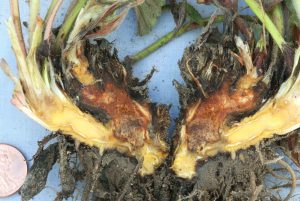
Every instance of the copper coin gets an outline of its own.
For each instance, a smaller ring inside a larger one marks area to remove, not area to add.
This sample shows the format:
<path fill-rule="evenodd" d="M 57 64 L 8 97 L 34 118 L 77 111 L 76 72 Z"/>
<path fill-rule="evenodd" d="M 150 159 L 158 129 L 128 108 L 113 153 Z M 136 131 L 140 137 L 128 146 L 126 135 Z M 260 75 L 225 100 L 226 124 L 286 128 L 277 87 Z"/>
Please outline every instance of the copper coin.
<path fill-rule="evenodd" d="M 4 144 L 0 144 L 0 197 L 6 197 L 18 191 L 24 182 L 27 174 L 27 165 L 24 156 L 15 148 L 9 145 Z"/>

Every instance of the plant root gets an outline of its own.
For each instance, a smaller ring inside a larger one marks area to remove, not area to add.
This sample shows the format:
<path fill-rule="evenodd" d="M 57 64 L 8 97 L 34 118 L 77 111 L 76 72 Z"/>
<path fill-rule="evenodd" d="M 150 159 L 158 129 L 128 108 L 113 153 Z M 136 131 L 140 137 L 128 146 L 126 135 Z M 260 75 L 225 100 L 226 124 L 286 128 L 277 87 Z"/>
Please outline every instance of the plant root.
<path fill-rule="evenodd" d="M 171 160 L 162 165 L 153 176 L 141 177 L 137 175 L 141 162 L 133 158 L 126 156 L 115 151 L 106 151 L 100 155 L 98 149 L 85 146 L 80 144 L 77 150 L 75 147 L 75 142 L 69 138 L 59 136 L 58 143 L 56 143 L 60 169 L 71 173 L 76 182 L 82 180 L 86 183 L 81 198 L 82 201 L 92 200 L 95 201 L 142 201 L 147 200 L 156 201 L 160 200 L 165 201 L 174 200 L 183 201 L 206 200 L 263 200 L 267 199 L 274 200 L 279 200 L 271 192 L 272 188 L 268 188 L 263 184 L 265 175 L 269 174 L 267 165 L 277 163 L 292 175 L 288 183 L 292 186 L 291 190 L 286 200 L 291 197 L 296 184 L 291 169 L 283 162 L 281 157 L 273 159 L 276 155 L 275 148 L 265 147 L 260 150 L 263 161 L 268 164 L 263 164 L 258 153 L 255 149 L 246 150 L 237 152 L 236 157 L 233 161 L 229 154 L 221 154 L 210 159 L 199 167 L 197 171 L 197 177 L 192 180 L 184 180 L 175 176 L 173 172 L 169 170 Z M 58 192 L 56 197 L 56 201 L 66 199 L 66 194 L 62 192 Z M 72 197 L 81 190 L 78 189 L 68 196 Z M 69 184 L 74 184 L 71 181 L 65 180 Z M 265 155 L 269 157 L 264 159 Z M 77 163 L 74 162 L 78 159 Z M 65 176 L 69 175 L 64 173 Z"/>
<path fill-rule="evenodd" d="M 296 187 L 296 175 L 294 171 L 290 165 L 284 161 L 283 160 L 279 160 L 277 163 L 282 166 L 285 167 L 290 174 L 291 176 L 291 188 L 289 193 L 285 199 L 283 200 L 286 201 L 290 200 L 290 199 L 293 195 L 295 191 Z"/>
<path fill-rule="evenodd" d="M 38 149 L 36 153 L 32 158 L 31 160 L 37 159 L 36 158 L 37 156 L 41 154 L 41 153 L 44 149 L 45 145 L 50 141 L 54 139 L 58 136 L 58 133 L 54 132 L 55 133 L 51 133 L 50 135 L 45 136 L 42 140 L 38 142 Z"/>
<path fill-rule="evenodd" d="M 253 192 L 251 197 L 250 200 L 251 201 L 256 201 L 260 193 L 263 189 L 263 185 L 261 185 L 257 186 L 256 183 L 256 177 L 254 172 L 252 170 L 250 173 L 250 185 L 252 192 Z"/>
<path fill-rule="evenodd" d="M 133 173 L 132 173 L 130 177 L 127 181 L 120 195 L 117 200 L 118 201 L 122 201 L 124 197 L 128 191 L 129 190 L 129 186 L 130 186 L 133 180 L 136 176 L 141 165 L 141 161 L 139 161 L 135 168 Z"/>
<path fill-rule="evenodd" d="M 268 168 L 267 169 L 268 172 L 275 178 L 282 180 L 286 180 L 290 181 L 290 183 L 285 185 L 285 187 L 290 187 L 290 191 L 284 200 L 284 201 L 288 201 L 293 195 L 297 186 L 297 183 L 296 183 L 298 179 L 294 170 L 293 169 L 287 162 L 283 161 L 281 157 L 280 157 L 273 160 L 267 162 L 266 165 L 271 164 L 277 164 L 285 168 L 290 174 L 291 178 L 284 177 L 275 173 L 272 169 Z M 277 188 L 278 186 L 274 187 Z M 274 189 L 273 187 L 272 189 Z"/>
<path fill-rule="evenodd" d="M 98 154 L 95 154 L 96 157 L 94 162 L 92 161 L 93 165 L 94 164 L 92 169 L 87 169 L 86 183 L 82 196 L 81 201 L 89 201 L 90 199 L 90 194 L 94 192 L 95 187 L 99 177 L 100 177 L 102 170 L 102 155 Z"/>

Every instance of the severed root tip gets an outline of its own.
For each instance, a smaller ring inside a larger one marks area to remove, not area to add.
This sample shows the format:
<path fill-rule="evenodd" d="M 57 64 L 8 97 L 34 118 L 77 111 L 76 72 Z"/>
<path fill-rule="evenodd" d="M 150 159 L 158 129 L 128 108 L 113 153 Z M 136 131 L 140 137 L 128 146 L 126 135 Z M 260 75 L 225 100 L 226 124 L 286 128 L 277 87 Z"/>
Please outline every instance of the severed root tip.
<path fill-rule="evenodd" d="M 300 127 L 300 112 L 298 108 L 300 107 L 300 84 L 298 59 L 299 61 L 300 50 L 298 49 L 295 56 L 292 75 L 280 88 L 276 96 L 268 101 L 254 114 L 241 120 L 237 123 L 229 123 L 234 115 L 252 111 L 258 107 L 262 100 L 262 96 L 264 88 L 256 72 L 256 68 L 253 65 L 248 46 L 239 38 L 235 38 L 237 46 L 240 52 L 239 59 L 246 68 L 247 73 L 240 78 L 235 86 L 234 91 L 230 90 L 230 83 L 225 80 L 222 86 L 214 93 L 209 97 L 201 102 L 199 101 L 188 106 L 185 113 L 185 116 L 180 127 L 180 136 L 179 143 L 176 150 L 172 168 L 179 177 L 190 179 L 196 175 L 196 164 L 198 160 L 202 160 L 215 155 L 220 152 L 228 152 L 233 153 L 241 149 L 245 149 L 267 138 L 272 138 L 274 134 L 283 135 Z"/>

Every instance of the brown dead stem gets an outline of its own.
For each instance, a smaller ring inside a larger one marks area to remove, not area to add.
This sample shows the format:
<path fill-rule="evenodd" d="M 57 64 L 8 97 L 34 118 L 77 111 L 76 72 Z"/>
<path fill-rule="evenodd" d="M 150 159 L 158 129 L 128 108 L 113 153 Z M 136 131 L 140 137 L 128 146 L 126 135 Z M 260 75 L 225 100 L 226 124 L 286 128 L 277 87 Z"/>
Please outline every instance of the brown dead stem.
<path fill-rule="evenodd" d="M 10 6 L 11 16 L 13 17 L 13 21 L 16 31 L 17 37 L 21 47 L 23 55 L 26 56 L 27 54 L 27 53 L 24 41 L 22 29 L 20 17 L 19 7 L 19 3 L 18 0 L 10 0 Z"/>

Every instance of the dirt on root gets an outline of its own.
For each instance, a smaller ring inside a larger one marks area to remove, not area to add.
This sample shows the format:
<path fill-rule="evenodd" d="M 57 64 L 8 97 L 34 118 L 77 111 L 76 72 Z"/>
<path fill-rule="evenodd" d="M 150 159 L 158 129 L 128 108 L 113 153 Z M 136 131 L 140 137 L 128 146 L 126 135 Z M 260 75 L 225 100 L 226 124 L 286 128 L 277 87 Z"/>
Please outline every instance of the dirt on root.
<path fill-rule="evenodd" d="M 138 172 L 140 165 L 136 159 L 126 156 L 115 151 L 107 151 L 102 154 L 100 154 L 98 149 L 89 147 L 82 145 L 76 146 L 73 140 L 62 135 L 58 135 L 57 142 L 50 145 L 39 153 L 35 158 L 34 162 L 26 181 L 20 192 L 23 200 L 29 200 L 43 190 L 45 186 L 48 174 L 55 163 L 59 163 L 60 171 L 60 176 L 62 191 L 57 194 L 56 201 L 62 200 L 73 195 L 79 181 L 84 182 L 84 188 L 80 199 L 84 201 L 90 200 L 101 201 L 143 201 L 147 200 L 156 201 L 191 200 L 278 200 L 272 194 L 264 185 L 264 180 L 267 173 L 266 165 L 264 165 L 257 151 L 253 149 L 244 150 L 237 153 L 234 160 L 230 154 L 222 154 L 204 161 L 197 169 L 197 176 L 191 180 L 185 180 L 177 177 L 170 169 L 171 157 L 151 176 L 141 177 Z M 269 146 L 261 149 L 259 153 L 266 159 L 271 159 L 277 157 L 273 149 Z"/>

